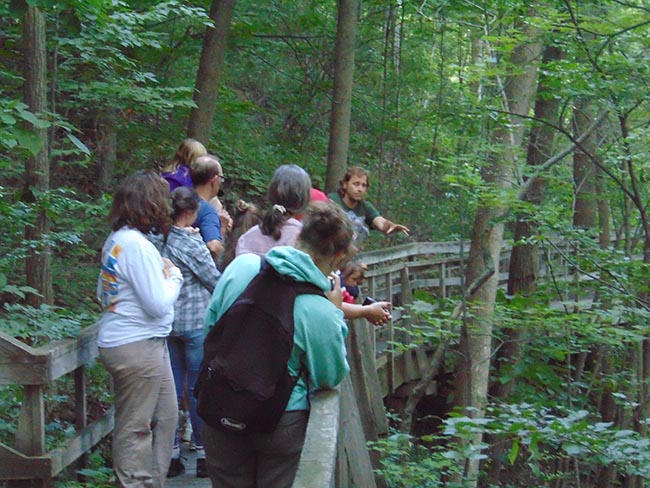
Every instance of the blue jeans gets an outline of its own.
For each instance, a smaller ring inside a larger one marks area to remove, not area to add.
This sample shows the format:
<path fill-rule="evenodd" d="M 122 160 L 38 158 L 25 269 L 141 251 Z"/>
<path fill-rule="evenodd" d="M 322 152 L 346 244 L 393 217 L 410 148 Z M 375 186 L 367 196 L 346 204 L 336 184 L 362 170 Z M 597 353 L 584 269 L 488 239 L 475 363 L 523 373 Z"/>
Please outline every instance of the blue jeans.
<path fill-rule="evenodd" d="M 202 422 L 197 413 L 196 407 L 197 403 L 193 393 L 203 356 L 203 347 L 205 336 L 202 328 L 177 334 L 173 332 L 167 339 L 173 375 L 176 387 L 176 392 L 179 405 L 181 404 L 184 390 L 187 385 L 190 416 L 193 430 L 193 441 L 196 446 L 203 446 L 203 441 L 201 436 Z M 180 444 L 177 432 L 174 444 L 176 446 Z"/>

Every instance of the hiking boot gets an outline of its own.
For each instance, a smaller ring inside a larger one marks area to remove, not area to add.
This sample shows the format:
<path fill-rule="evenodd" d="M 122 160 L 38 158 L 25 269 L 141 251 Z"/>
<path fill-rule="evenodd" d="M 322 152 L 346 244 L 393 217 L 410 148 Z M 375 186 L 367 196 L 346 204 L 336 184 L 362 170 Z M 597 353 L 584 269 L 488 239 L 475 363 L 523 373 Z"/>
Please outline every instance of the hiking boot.
<path fill-rule="evenodd" d="M 206 478 L 208 477 L 208 473 L 207 469 L 206 460 L 205 458 L 198 458 L 196 461 L 196 476 L 200 478 Z"/>
<path fill-rule="evenodd" d="M 167 476 L 168 478 L 172 478 L 180 475 L 185 472 L 185 467 L 180 457 L 176 458 L 172 458 L 168 471 Z"/>

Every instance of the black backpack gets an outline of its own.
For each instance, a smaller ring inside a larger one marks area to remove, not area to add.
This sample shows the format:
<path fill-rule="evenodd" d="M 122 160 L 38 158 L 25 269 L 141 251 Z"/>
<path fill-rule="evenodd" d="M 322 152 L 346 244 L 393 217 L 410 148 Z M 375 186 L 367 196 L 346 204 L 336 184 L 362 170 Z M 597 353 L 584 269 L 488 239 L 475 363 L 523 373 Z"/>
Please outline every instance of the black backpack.
<path fill-rule="evenodd" d="M 299 377 L 290 377 L 287 365 L 293 348 L 294 326 L 294 302 L 297 294 L 317 294 L 324 296 L 323 291 L 312 283 L 299 282 L 279 273 L 262 258 L 261 269 L 259 273 L 216 323 L 206 337 L 204 345 L 204 357 L 194 391 L 199 416 L 210 426 L 229 432 L 270 432 L 275 429 L 286 408 L 291 392 Z"/>

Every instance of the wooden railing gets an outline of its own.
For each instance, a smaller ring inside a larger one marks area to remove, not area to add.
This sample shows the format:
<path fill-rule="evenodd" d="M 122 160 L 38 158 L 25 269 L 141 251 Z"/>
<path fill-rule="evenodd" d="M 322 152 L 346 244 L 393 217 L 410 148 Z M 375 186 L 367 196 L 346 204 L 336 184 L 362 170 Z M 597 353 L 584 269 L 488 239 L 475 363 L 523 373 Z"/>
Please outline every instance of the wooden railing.
<path fill-rule="evenodd" d="M 32 348 L 0 331 L 0 385 L 23 385 L 23 396 L 14 447 L 0 443 L 0 480 L 39 480 L 42 486 L 68 466 L 81 457 L 91 448 L 113 430 L 113 410 L 112 408 L 88 425 L 85 366 L 97 356 L 97 325 L 83 330 L 77 338 L 58 341 L 39 348 Z M 47 452 L 45 444 L 45 414 L 44 391 L 46 386 L 68 374 L 74 375 L 75 419 L 76 435 L 63 446 Z"/>
<path fill-rule="evenodd" d="M 419 289 L 427 290 L 440 298 L 457 295 L 463 285 L 464 263 L 469 251 L 469 241 L 462 248 L 458 242 L 439 243 L 414 243 L 361 254 L 357 259 L 368 265 L 366 288 L 368 296 L 394 303 L 393 320 L 385 326 L 375 327 L 360 319 L 349 323 L 348 357 L 351 367 L 350 381 L 341 391 L 323 392 L 316 395 L 310 415 L 307 437 L 294 487 L 375 486 L 375 480 L 370 477 L 369 460 L 377 468 L 377 459 L 367 453 L 366 442 L 345 437 L 352 428 L 350 422 L 343 426 L 339 420 L 338 431 L 334 428 L 338 417 L 359 415 L 366 441 L 373 441 L 388 431 L 382 399 L 396 391 L 397 387 L 419 379 L 428 366 L 431 351 L 426 347 L 396 351 L 386 345 L 397 339 L 404 344 L 408 342 L 408 333 L 397 337 L 396 327 L 408 328 L 408 321 L 402 319 L 413 300 L 413 291 Z M 569 276 L 566 264 L 558 252 L 548 252 L 546 259 L 540 259 L 539 277 L 548 275 L 550 263 L 562 270 L 555 275 Z M 511 247 L 506 243 L 502 251 L 499 267 L 499 281 L 502 286 L 506 283 Z M 361 466 L 365 473 L 345 471 L 345 467 Z M 335 452 L 337 456 L 336 462 L 331 461 Z M 353 400 L 345 400 L 347 394 Z"/>
<path fill-rule="evenodd" d="M 41 480 L 43 485 L 80 457 L 113 430 L 113 409 L 88 425 L 85 366 L 97 356 L 96 338 L 97 326 L 86 328 L 77 338 L 60 341 L 38 348 L 32 348 L 0 332 L 0 385 L 23 385 L 23 398 L 14 447 L 0 444 L 0 480 Z M 295 486 L 375 486 L 366 441 L 376 439 L 388 431 L 382 397 L 393 392 L 402 383 L 415 379 L 426 364 L 426 351 L 413 351 L 397 354 L 389 347 L 385 352 L 381 345 L 396 338 L 394 323 L 401 319 L 401 309 L 394 309 L 394 322 L 378 329 L 361 320 L 349 323 L 348 356 L 351 366 L 351 377 L 337 390 L 318 393 L 313 400 L 306 441 Z M 359 258 L 369 266 L 367 286 L 368 295 L 388 300 L 406 310 L 412 301 L 413 289 L 427 289 L 443 298 L 462 286 L 463 260 L 460 245 L 456 243 L 415 243 L 363 254 Z M 45 452 L 45 420 L 44 387 L 67 374 L 74 374 L 77 434 L 62 447 Z M 509 253 L 505 247 L 500 268 L 500 279 L 505 280 Z M 466 255 L 469 249 L 468 242 L 462 251 Z"/>

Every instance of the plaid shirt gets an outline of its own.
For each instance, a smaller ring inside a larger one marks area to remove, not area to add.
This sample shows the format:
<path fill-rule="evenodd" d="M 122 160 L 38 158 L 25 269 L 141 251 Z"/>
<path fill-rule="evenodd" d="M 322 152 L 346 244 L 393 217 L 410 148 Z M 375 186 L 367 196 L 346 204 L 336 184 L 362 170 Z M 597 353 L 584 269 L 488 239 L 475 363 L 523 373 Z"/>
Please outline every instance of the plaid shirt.
<path fill-rule="evenodd" d="M 178 334 L 203 327 L 203 319 L 213 291 L 220 276 L 212 257 L 200 234 L 189 234 L 186 230 L 173 225 L 165 245 L 161 236 L 152 235 L 148 236 L 160 252 L 162 256 L 170 259 L 181 270 L 184 282 L 177 301 L 174 306 L 173 335 Z"/>

